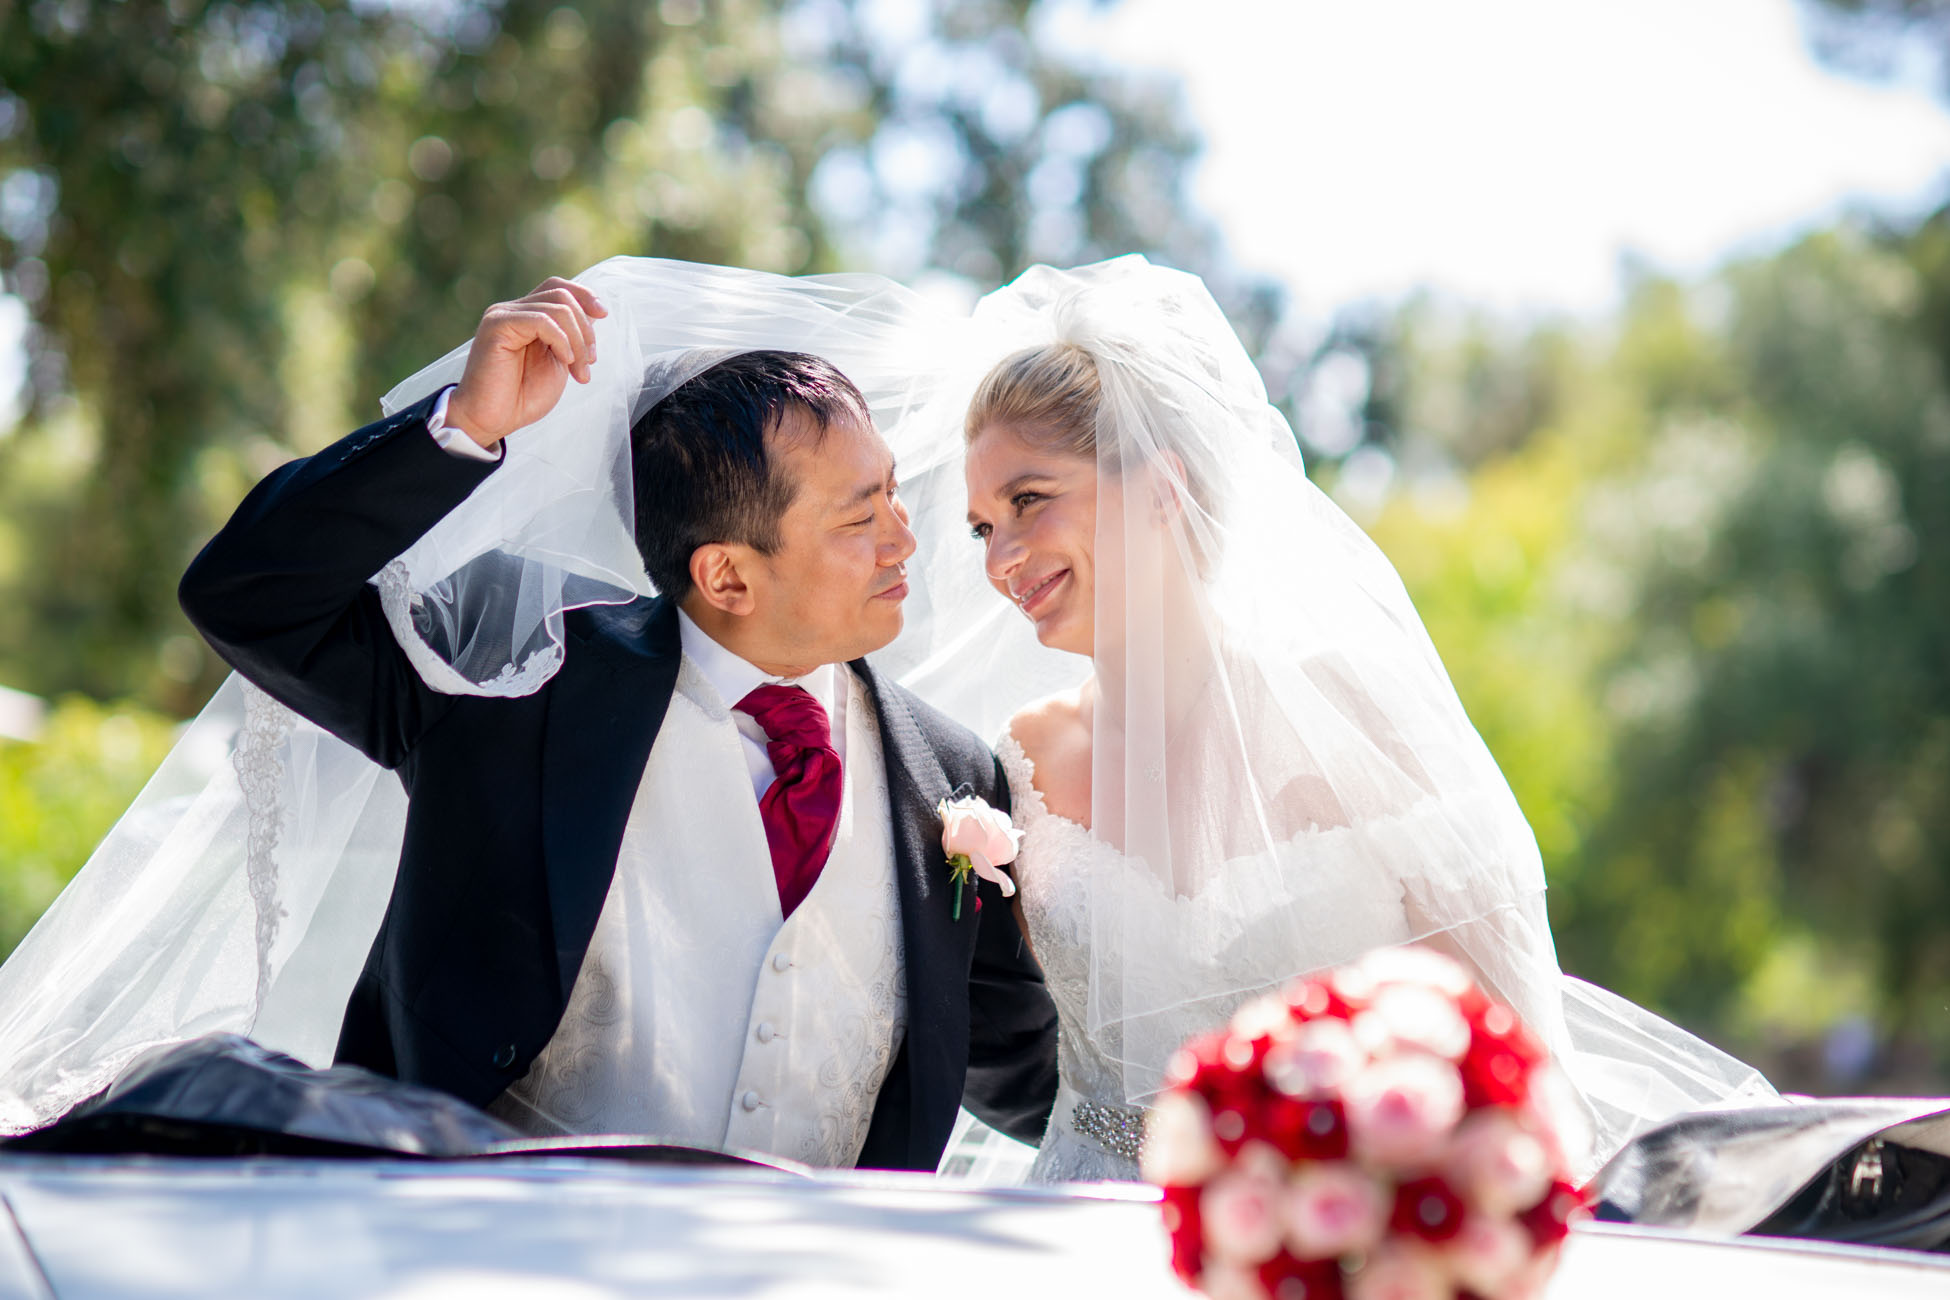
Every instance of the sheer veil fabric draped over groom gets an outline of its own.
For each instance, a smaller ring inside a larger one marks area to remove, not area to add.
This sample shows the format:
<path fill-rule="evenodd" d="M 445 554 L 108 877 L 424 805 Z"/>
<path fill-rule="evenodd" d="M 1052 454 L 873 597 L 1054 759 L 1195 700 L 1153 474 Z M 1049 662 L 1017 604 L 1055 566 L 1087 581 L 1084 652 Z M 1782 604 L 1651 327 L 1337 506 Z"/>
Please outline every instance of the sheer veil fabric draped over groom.
<path fill-rule="evenodd" d="M 996 885 L 980 883 L 973 908 L 953 909 L 935 805 L 964 786 L 1006 810 L 1009 791 L 987 746 L 863 660 L 899 632 L 914 541 L 895 481 L 895 451 L 880 434 L 926 397 L 951 327 L 904 290 L 876 277 L 805 278 L 619 258 L 488 311 L 475 340 L 389 395 L 387 417 L 260 483 L 184 578 L 183 602 L 200 629 L 240 671 L 0 976 L 0 1125 L 33 1128 L 99 1088 L 145 1047 L 215 1030 L 239 1031 L 319 1065 L 334 1058 L 449 1092 L 532 1132 L 625 1132 L 829 1164 L 934 1169 L 961 1103 L 1024 1141 L 1039 1137 L 1053 1096 L 1054 1012 Z"/>

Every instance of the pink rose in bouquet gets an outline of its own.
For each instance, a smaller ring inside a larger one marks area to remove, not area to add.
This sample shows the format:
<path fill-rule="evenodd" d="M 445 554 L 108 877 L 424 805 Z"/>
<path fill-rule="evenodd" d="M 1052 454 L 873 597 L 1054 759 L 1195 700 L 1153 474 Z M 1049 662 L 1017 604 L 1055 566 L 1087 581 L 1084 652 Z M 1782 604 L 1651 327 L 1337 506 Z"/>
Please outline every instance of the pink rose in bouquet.
<path fill-rule="evenodd" d="M 1344 1292 L 1349 1300 L 1450 1300 L 1453 1291 L 1448 1271 L 1435 1253 L 1424 1247 L 1405 1242 L 1391 1241 L 1378 1250 L 1348 1280 Z"/>
<path fill-rule="evenodd" d="M 1334 1259 L 1368 1250 L 1378 1243 L 1388 1224 L 1391 1202 L 1377 1179 L 1346 1161 L 1306 1162 L 1294 1170 L 1288 1182 L 1286 1197 L 1286 1235 L 1295 1252 L 1305 1258 Z"/>
<path fill-rule="evenodd" d="M 1346 1083 L 1344 1106 L 1357 1157 L 1374 1166 L 1409 1166 L 1424 1160 L 1429 1152 L 1441 1149 L 1455 1129 L 1465 1110 L 1462 1078 L 1455 1067 L 1438 1058 L 1414 1052 L 1399 1052 L 1373 1061 Z"/>
<path fill-rule="evenodd" d="M 1445 1163 L 1450 1180 L 1486 1213 L 1507 1217 L 1540 1201 L 1551 1186 L 1554 1164 L 1550 1150 L 1542 1138 L 1514 1115 L 1497 1108 L 1485 1108 L 1460 1126 Z"/>
<path fill-rule="evenodd" d="M 1336 1019 L 1321 1019 L 1302 1024 L 1294 1035 L 1270 1048 L 1265 1063 L 1268 1082 L 1282 1093 L 1307 1098 L 1335 1096 L 1369 1058 L 1346 1023 Z"/>
<path fill-rule="evenodd" d="M 1146 1131 L 1145 1176 L 1161 1186 L 1174 1268 L 1185 1281 L 1222 1300 L 1449 1300 L 1457 1296 L 1510 1300 L 1539 1291 L 1574 1220 L 1586 1212 L 1585 1195 L 1570 1183 L 1560 1129 L 1569 1124 L 1547 1055 L 1509 1009 L 1487 999 L 1458 964 L 1426 949 L 1389 949 L 1241 1008 L 1226 1031 L 1196 1039 L 1175 1057 Z"/>
<path fill-rule="evenodd" d="M 1243 1147 L 1231 1167 L 1216 1174 L 1205 1186 L 1199 1206 L 1207 1247 L 1217 1259 L 1230 1263 L 1258 1266 L 1278 1252 L 1285 1232 L 1284 1203 L 1285 1164 L 1276 1151 L 1260 1142 Z"/>
<path fill-rule="evenodd" d="M 1460 1285 L 1475 1294 L 1487 1296 L 1505 1296 L 1522 1281 L 1525 1271 L 1532 1261 L 1534 1246 L 1528 1231 L 1515 1220 L 1482 1214 L 1470 1214 L 1444 1252 L 1446 1266 Z"/>

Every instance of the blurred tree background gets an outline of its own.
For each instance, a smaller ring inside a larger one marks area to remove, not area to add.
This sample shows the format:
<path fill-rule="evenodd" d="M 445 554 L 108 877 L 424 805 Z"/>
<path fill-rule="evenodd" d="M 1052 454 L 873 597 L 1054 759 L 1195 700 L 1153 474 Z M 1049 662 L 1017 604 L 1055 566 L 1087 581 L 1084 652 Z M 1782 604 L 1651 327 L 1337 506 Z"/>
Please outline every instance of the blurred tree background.
<path fill-rule="evenodd" d="M 1340 463 L 1341 492 L 1397 562 L 1469 707 L 1535 826 L 1551 877 L 1551 916 L 1564 967 L 1653 1006 L 1762 1066 L 1784 1089 L 1943 1093 L 1950 1059 L 1950 797 L 1950 265 L 1950 209 L 1899 225 L 1866 213 L 1690 284 L 1640 271 L 1612 322 L 1523 328 L 1426 301 L 1409 302 L 1368 335 L 1370 439 Z M 1939 0 L 1821 0 L 1806 7 L 1815 52 L 1856 76 L 1884 77 L 1919 46 L 1950 72 L 1950 4 Z"/>
<path fill-rule="evenodd" d="M 468 335 L 485 304 L 617 252 L 720 261 L 792 273 L 860 267 L 987 290 L 1037 260 L 1068 264 L 1133 250 L 1205 275 L 1249 343 L 1323 480 L 1388 549 L 1538 833 L 1564 966 L 1678 1017 L 1798 1089 L 1941 1091 L 1950 1053 L 1950 951 L 1933 928 L 1950 904 L 1950 413 L 1950 214 L 1894 227 L 1865 216 L 1692 283 L 1641 272 L 1612 320 L 1516 324 L 1428 298 L 1305 321 L 1277 287 L 1238 272 L 1185 193 L 1199 142 L 1177 85 L 1054 51 L 1055 0 L 889 6 L 857 0 L 485 0 L 349 5 L 297 0 L 0 0 L 0 277 L 29 320 L 25 405 L 0 447 L 0 684 L 53 701 L 36 739 L 0 740 L 0 953 L 23 934 L 223 674 L 174 609 L 176 576 L 253 480 L 370 418 L 387 387 Z M 1900 42 L 1950 48 L 1950 2 L 1830 0 L 1810 8 L 1815 48 L 1856 75 L 1884 75 Z"/>

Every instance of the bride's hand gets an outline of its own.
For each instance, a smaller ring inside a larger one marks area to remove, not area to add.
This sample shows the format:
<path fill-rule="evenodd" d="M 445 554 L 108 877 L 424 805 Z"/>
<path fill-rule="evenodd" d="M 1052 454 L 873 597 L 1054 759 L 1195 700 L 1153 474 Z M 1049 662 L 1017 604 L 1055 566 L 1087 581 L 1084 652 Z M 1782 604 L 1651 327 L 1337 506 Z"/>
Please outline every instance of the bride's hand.
<path fill-rule="evenodd" d="M 507 435 L 547 415 L 564 392 L 568 378 L 587 384 L 595 357 L 595 336 L 591 319 L 606 316 L 608 312 L 588 288 L 559 277 L 550 277 L 526 297 L 488 307 L 475 336 L 462 377 L 447 406 L 447 422 L 485 448 L 493 448 Z"/>

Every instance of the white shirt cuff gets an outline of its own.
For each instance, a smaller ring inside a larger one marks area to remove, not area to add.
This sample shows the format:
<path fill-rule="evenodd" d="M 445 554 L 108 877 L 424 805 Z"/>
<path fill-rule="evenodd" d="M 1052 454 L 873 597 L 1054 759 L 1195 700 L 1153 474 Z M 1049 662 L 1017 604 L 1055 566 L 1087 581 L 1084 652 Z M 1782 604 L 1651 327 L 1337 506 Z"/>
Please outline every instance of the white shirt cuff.
<path fill-rule="evenodd" d="M 439 447 L 451 455 L 461 458 L 487 462 L 498 462 L 505 452 L 500 444 L 491 449 L 485 448 L 464 432 L 447 423 L 448 403 L 457 385 L 448 385 L 440 394 L 427 419 L 428 432 Z"/>

